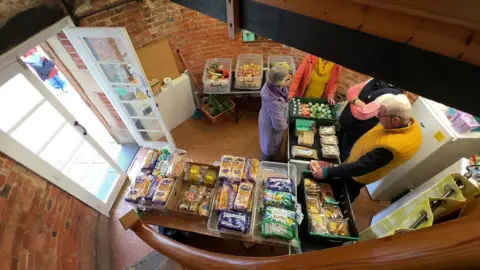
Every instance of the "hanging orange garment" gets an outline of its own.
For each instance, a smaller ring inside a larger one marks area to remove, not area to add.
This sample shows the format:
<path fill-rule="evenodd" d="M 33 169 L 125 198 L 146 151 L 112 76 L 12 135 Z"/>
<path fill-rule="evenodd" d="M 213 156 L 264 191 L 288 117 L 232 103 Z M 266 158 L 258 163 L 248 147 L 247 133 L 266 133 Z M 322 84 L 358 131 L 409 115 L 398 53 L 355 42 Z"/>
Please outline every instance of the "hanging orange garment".
<path fill-rule="evenodd" d="M 309 98 L 321 98 L 325 90 L 326 86 L 330 79 L 331 72 L 334 65 L 334 63 L 329 61 L 325 62 L 320 58 L 319 58 L 312 72 L 311 76 L 310 81 L 305 91 L 304 97 Z"/>

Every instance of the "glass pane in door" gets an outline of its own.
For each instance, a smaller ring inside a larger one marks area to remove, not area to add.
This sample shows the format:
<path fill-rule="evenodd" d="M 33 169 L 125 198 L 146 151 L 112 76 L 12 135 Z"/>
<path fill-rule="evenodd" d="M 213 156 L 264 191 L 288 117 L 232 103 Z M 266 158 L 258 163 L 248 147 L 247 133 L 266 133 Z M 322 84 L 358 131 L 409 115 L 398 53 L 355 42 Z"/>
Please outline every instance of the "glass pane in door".
<path fill-rule="evenodd" d="M 35 111 L 17 128 L 11 133 L 12 137 L 21 143 L 30 150 L 35 153 L 36 153 L 55 136 L 66 122 L 62 115 L 49 103 L 45 102 Z"/>
<path fill-rule="evenodd" d="M 120 39 L 110 38 L 87 37 L 83 39 L 87 46 L 94 57 L 96 61 L 130 61 L 128 54 Z"/>
<path fill-rule="evenodd" d="M 49 163 L 57 169 L 62 169 L 63 167 L 69 160 L 74 154 L 80 146 L 84 140 L 83 136 L 78 133 L 71 125 L 65 125 L 60 131 L 45 148 L 40 154 L 40 157 Z"/>
<path fill-rule="evenodd" d="M 32 109 L 43 100 L 42 96 L 26 79 L 22 74 L 18 74 L 2 85 L 0 88 L 0 116 L 0 129 L 6 132 Z"/>
<path fill-rule="evenodd" d="M 138 82 L 133 73 L 131 65 L 127 64 L 104 64 L 102 63 L 98 65 L 100 66 L 107 78 L 110 83 L 129 84 L 138 84 Z"/>

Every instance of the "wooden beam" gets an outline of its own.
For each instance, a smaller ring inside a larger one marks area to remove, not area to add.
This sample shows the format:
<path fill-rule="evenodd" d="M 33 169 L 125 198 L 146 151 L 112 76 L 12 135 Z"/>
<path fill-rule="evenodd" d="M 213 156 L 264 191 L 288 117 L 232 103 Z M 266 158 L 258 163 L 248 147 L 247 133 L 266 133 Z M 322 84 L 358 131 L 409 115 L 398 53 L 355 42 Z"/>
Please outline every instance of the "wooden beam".
<path fill-rule="evenodd" d="M 368 6 L 361 12 L 356 8 L 359 4 L 341 0 L 294 0 L 259 0 L 255 1 L 240 1 L 240 27 L 262 36 L 332 61 L 359 72 L 387 81 L 416 94 L 426 97 L 473 114 L 480 115 L 480 107 L 477 102 L 480 92 L 473 90 L 478 88 L 478 79 L 480 75 L 480 66 L 411 46 L 413 44 L 427 44 L 438 46 L 453 56 L 458 53 L 461 46 L 466 46 L 462 55 L 463 59 L 469 58 L 476 59 L 480 58 L 480 35 L 469 36 L 464 31 L 455 32 L 451 27 L 440 27 L 436 24 L 419 23 L 423 18 L 411 21 L 402 20 L 402 14 L 388 16 L 378 10 L 375 14 Z M 222 0 L 172 0 L 175 2 L 226 22 L 225 4 Z M 364 33 L 365 29 L 391 36 L 396 41 L 376 36 L 371 33 Z M 460 45 L 459 41 L 468 36 L 468 44 Z M 396 22 L 395 27 L 385 23 L 389 20 Z M 365 20 L 370 17 L 379 18 L 373 21 Z M 327 20 L 335 18 L 335 24 Z M 418 36 L 412 33 L 426 33 Z M 417 32 L 408 32 L 417 28 Z"/>
<path fill-rule="evenodd" d="M 477 252 L 480 248 L 480 230 L 474 230 L 480 226 L 480 213 L 467 217 L 411 232 L 334 248 L 286 256 L 264 257 L 245 257 L 228 255 L 210 252 L 185 245 L 159 234 L 146 224 L 140 221 L 138 225 L 131 228 L 137 236 L 159 252 L 189 269 L 353 269 L 448 269 L 480 269 L 480 263 Z"/>

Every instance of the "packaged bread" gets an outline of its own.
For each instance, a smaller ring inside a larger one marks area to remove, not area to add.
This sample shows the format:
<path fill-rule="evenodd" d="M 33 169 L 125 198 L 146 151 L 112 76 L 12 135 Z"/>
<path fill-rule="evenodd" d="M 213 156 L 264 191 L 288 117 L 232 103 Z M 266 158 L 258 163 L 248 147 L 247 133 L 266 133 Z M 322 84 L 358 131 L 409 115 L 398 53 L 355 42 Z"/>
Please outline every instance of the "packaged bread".
<path fill-rule="evenodd" d="M 323 203 L 334 204 L 338 204 L 339 202 L 335 200 L 333 190 L 330 184 L 326 183 L 321 183 L 319 184 L 320 192 L 320 199 Z"/>
<path fill-rule="evenodd" d="M 234 204 L 234 210 L 243 212 L 247 210 L 249 206 L 252 193 L 253 193 L 253 184 L 250 182 L 243 182 L 239 185 L 238 190 Z"/>
<path fill-rule="evenodd" d="M 146 173 L 151 172 L 154 170 L 157 160 L 159 156 L 159 152 L 156 150 L 150 149 L 145 156 L 142 163 L 141 171 Z"/>
<path fill-rule="evenodd" d="M 324 158 L 329 159 L 337 159 L 339 156 L 340 155 L 338 146 L 330 145 L 322 145 L 322 150 L 321 148 L 322 155 Z"/>
<path fill-rule="evenodd" d="M 336 136 L 334 135 L 323 135 L 325 136 L 321 136 L 320 141 L 322 146 L 327 145 L 338 145 L 338 140 Z"/>
<path fill-rule="evenodd" d="M 312 179 L 308 178 L 305 178 L 304 180 L 304 184 L 307 195 L 315 197 L 318 197 L 320 193 L 320 186 L 317 182 Z"/>
<path fill-rule="evenodd" d="M 155 193 L 152 200 L 154 204 L 163 205 L 165 205 L 168 200 L 169 197 L 174 185 L 175 181 L 175 179 L 171 178 L 163 178 L 159 183 Z"/>
<path fill-rule="evenodd" d="M 187 158 L 185 154 L 175 154 L 171 159 L 169 163 L 168 169 L 166 173 L 166 176 L 170 178 L 180 176 L 180 175 L 184 169 L 187 159 Z"/>
<path fill-rule="evenodd" d="M 245 162 L 245 165 L 243 174 L 242 179 L 253 181 L 255 181 L 258 172 L 259 166 L 259 160 L 250 158 L 247 158 Z"/>
<path fill-rule="evenodd" d="M 239 182 L 241 179 L 242 178 L 245 165 L 245 158 L 243 157 L 235 157 L 232 163 L 232 169 L 228 178 L 235 182 Z"/>
<path fill-rule="evenodd" d="M 307 206 L 308 214 L 320 214 L 320 202 L 318 198 L 310 196 L 307 196 Z"/>
<path fill-rule="evenodd" d="M 141 190 L 145 183 L 148 176 L 149 175 L 142 174 L 138 176 L 135 179 L 131 184 L 129 190 L 125 196 L 125 200 L 129 202 L 135 202 L 138 200 L 140 193 Z"/>
<path fill-rule="evenodd" d="M 304 131 L 306 132 L 302 132 L 298 137 L 298 144 L 302 146 L 310 147 L 314 144 L 315 132 L 311 131 Z"/>
<path fill-rule="evenodd" d="M 319 126 L 318 132 L 319 130 L 319 134 L 320 136 L 327 135 L 335 135 L 336 131 L 335 133 L 335 127 L 333 126 L 321 126 L 320 128 Z"/>
<path fill-rule="evenodd" d="M 318 160 L 318 157 L 317 150 L 301 146 L 297 146 L 297 145 L 292 147 L 292 154 L 293 158 L 299 157 L 301 158 L 314 159 Z"/>
<path fill-rule="evenodd" d="M 230 155 L 223 155 L 221 159 L 220 169 L 219 176 L 220 177 L 228 178 L 230 175 L 232 169 L 234 157 Z"/>

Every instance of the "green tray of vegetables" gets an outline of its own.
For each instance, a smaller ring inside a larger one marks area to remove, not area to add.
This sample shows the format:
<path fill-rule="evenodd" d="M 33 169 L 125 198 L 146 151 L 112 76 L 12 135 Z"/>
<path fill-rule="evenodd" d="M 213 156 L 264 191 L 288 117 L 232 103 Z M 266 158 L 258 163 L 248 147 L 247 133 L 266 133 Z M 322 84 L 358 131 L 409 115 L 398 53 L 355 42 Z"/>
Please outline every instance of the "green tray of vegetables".
<path fill-rule="evenodd" d="M 326 99 L 308 98 L 293 98 L 289 104 L 289 118 L 292 123 L 296 119 L 302 119 L 315 120 L 316 125 L 319 126 L 332 125 L 337 121 L 335 113 L 332 106 L 331 106 Z"/>

